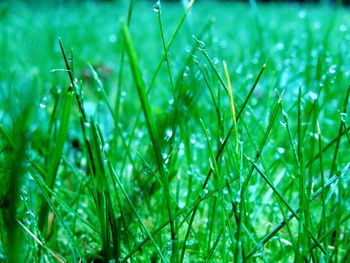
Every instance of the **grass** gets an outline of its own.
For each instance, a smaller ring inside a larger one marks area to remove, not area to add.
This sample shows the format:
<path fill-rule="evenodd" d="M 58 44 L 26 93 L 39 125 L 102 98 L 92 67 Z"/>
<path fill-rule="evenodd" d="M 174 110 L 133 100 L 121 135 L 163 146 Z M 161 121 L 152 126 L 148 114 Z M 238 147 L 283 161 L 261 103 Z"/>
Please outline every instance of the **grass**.
<path fill-rule="evenodd" d="M 0 158 L 1 162 L 0 173 L 0 261 L 11 262 L 193 262 L 272 262 L 277 261 L 348 262 L 350 253 L 349 236 L 349 207 L 350 129 L 348 116 L 350 84 L 349 29 L 350 14 L 346 8 L 325 5 L 313 6 L 309 5 L 221 3 L 188 1 L 187 5 L 130 1 L 114 3 L 52 4 L 37 6 L 14 1 L 0 4 L 0 48 L 2 65 L 0 69 Z"/>

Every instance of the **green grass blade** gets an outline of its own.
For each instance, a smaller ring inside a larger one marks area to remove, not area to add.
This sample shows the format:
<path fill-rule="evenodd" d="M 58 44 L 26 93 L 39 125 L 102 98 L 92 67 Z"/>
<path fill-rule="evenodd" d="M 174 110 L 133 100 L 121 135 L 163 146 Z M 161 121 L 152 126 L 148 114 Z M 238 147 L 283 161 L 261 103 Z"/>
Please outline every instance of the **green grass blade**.
<path fill-rule="evenodd" d="M 187 5 L 185 12 L 184 12 L 176 26 L 176 27 L 169 40 L 166 47 L 166 50 L 170 50 L 171 47 L 182 25 L 191 9 L 194 4 L 195 0 L 191 0 Z M 167 54 L 163 53 L 160 59 L 154 72 L 150 83 L 148 87 L 147 92 L 148 92 L 152 89 L 154 82 L 156 79 L 162 64 L 164 61 L 166 55 Z"/>
<path fill-rule="evenodd" d="M 145 87 L 142 78 L 141 72 L 139 67 L 135 49 L 131 37 L 129 30 L 125 24 L 123 24 L 122 27 L 123 32 L 126 43 L 126 48 L 127 52 L 130 62 L 131 69 L 138 93 L 141 105 L 146 121 L 149 134 L 151 138 L 153 148 L 157 164 L 160 174 L 163 186 L 163 189 L 166 201 L 167 208 L 171 231 L 171 237 L 174 242 L 176 233 L 173 220 L 171 200 L 169 190 L 169 185 L 167 176 L 165 171 L 164 166 L 163 160 L 159 143 L 157 140 L 158 137 L 156 128 L 152 114 L 150 105 Z"/>
<path fill-rule="evenodd" d="M 115 118 L 118 119 L 119 117 L 120 106 L 121 100 L 122 89 L 123 75 L 124 71 L 125 51 L 125 42 L 123 38 L 122 43 L 120 61 L 120 65 L 118 74 L 117 93 L 115 101 L 115 110 L 113 115 L 115 115 Z M 127 25 L 129 26 L 131 22 L 132 14 L 134 6 L 134 0 L 130 0 L 129 3 L 127 21 Z"/>

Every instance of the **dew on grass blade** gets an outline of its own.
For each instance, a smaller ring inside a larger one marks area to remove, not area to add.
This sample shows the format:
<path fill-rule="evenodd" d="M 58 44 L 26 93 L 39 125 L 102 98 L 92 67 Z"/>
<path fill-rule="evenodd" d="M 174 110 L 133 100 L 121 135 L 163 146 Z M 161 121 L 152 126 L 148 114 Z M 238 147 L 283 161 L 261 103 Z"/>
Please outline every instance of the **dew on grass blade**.
<path fill-rule="evenodd" d="M 198 241 L 194 239 L 190 239 L 186 241 L 186 246 L 189 247 L 197 246 L 198 245 Z"/>
<path fill-rule="evenodd" d="M 157 1 L 154 6 L 153 9 L 154 12 L 158 13 L 160 10 L 160 1 Z"/>
<path fill-rule="evenodd" d="M 347 114 L 343 112 L 341 114 L 340 112 L 341 120 L 341 121 L 345 123 L 346 121 Z"/>
<path fill-rule="evenodd" d="M 39 108 L 45 109 L 47 106 L 48 100 L 47 96 L 44 96 L 41 101 L 39 105 L 41 107 Z"/>
<path fill-rule="evenodd" d="M 109 42 L 111 43 L 115 43 L 117 40 L 117 36 L 114 34 L 110 34 L 108 38 Z"/>
<path fill-rule="evenodd" d="M 345 32 L 347 29 L 346 25 L 342 24 L 339 26 L 339 31 L 341 32 Z"/>
<path fill-rule="evenodd" d="M 282 147 L 278 147 L 277 150 L 280 154 L 284 154 L 286 150 L 284 150 L 286 149 Z"/>
<path fill-rule="evenodd" d="M 167 164 L 169 161 L 170 155 L 166 154 L 168 153 L 163 153 L 162 156 L 165 164 Z"/>
<path fill-rule="evenodd" d="M 102 147 L 101 145 L 101 150 L 105 152 L 108 152 L 109 148 L 110 150 L 110 145 L 107 143 L 105 143 Z"/>
<path fill-rule="evenodd" d="M 215 170 L 215 167 L 213 162 L 211 158 L 209 158 L 210 169 L 213 171 Z"/>
<path fill-rule="evenodd" d="M 205 197 L 208 193 L 209 191 L 207 189 L 203 189 L 200 193 L 199 198 L 201 199 Z"/>
<path fill-rule="evenodd" d="M 307 95 L 314 101 L 317 100 L 318 96 L 318 94 L 314 92 L 310 91 L 310 93 L 309 91 Z"/>
<path fill-rule="evenodd" d="M 212 62 L 214 63 L 212 64 L 216 64 L 214 65 L 219 64 L 219 60 L 216 56 L 215 58 L 213 58 Z"/>
<path fill-rule="evenodd" d="M 284 45 L 282 42 L 278 42 L 276 45 L 276 49 L 279 50 L 283 50 L 285 46 Z"/>
<path fill-rule="evenodd" d="M 20 193 L 20 197 L 21 201 L 25 201 L 24 202 L 28 201 L 29 197 L 29 193 L 27 188 L 23 188 Z"/>
<path fill-rule="evenodd" d="M 189 68 L 187 65 L 183 74 L 183 77 L 187 77 L 189 74 L 190 69 Z"/>
<path fill-rule="evenodd" d="M 337 66 L 333 64 L 334 65 L 331 65 L 328 71 L 330 74 L 335 74 L 337 70 Z"/>
<path fill-rule="evenodd" d="M 197 142 L 195 137 L 193 136 L 191 136 L 190 141 L 191 144 L 195 144 Z"/>
<path fill-rule="evenodd" d="M 298 13 L 298 17 L 301 19 L 304 19 L 306 16 L 306 14 L 304 10 L 303 10 Z"/>
<path fill-rule="evenodd" d="M 285 129 L 288 123 L 288 117 L 287 113 L 283 110 L 282 111 L 282 118 L 280 119 L 280 123 Z"/>
<path fill-rule="evenodd" d="M 171 128 L 167 128 L 165 132 L 165 134 L 164 141 L 168 142 L 171 138 L 173 135 L 173 130 Z"/>
<path fill-rule="evenodd" d="M 84 122 L 84 126 L 87 128 L 90 128 L 91 126 L 90 122 Z"/>

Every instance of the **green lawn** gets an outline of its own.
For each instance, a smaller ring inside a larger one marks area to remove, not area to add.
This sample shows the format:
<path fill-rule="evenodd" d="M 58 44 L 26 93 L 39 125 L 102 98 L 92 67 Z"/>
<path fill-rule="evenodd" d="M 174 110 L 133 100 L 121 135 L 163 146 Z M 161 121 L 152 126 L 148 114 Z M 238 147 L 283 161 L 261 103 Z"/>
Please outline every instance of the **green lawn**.
<path fill-rule="evenodd" d="M 203 1 L 185 6 L 179 3 L 157 5 L 144 1 L 109 3 L 55 4 L 38 6 L 8 1 L 0 4 L 0 227 L 0 262 L 231 262 L 350 262 L 350 197 L 349 186 L 350 154 L 350 121 L 347 115 L 350 78 L 350 14 L 347 7 L 275 4 L 216 3 Z"/>

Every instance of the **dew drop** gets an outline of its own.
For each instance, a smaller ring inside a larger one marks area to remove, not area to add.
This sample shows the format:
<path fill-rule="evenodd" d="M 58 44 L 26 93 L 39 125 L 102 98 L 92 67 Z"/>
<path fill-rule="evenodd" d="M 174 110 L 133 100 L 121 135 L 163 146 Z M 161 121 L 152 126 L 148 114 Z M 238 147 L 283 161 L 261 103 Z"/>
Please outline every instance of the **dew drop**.
<path fill-rule="evenodd" d="M 284 45 L 282 42 L 278 42 L 276 45 L 277 50 L 283 50 L 285 46 Z"/>
<path fill-rule="evenodd" d="M 282 147 L 278 147 L 277 150 L 280 154 L 284 154 L 285 153 L 285 149 Z"/>
<path fill-rule="evenodd" d="M 309 93 L 308 91 L 308 95 L 313 101 L 317 100 L 318 96 L 318 94 L 314 92 L 310 91 Z"/>
<path fill-rule="evenodd" d="M 346 25 L 342 24 L 339 26 L 339 31 L 341 32 L 345 32 L 347 28 L 346 29 Z"/>
<path fill-rule="evenodd" d="M 199 244 L 198 243 L 196 240 L 195 240 L 188 240 L 187 239 L 186 244 L 187 247 L 191 247 Z"/>
<path fill-rule="evenodd" d="M 191 144 L 195 144 L 197 142 L 195 138 L 191 138 L 190 141 Z"/>
<path fill-rule="evenodd" d="M 300 19 L 304 19 L 306 16 L 306 12 L 302 10 L 302 11 L 299 12 L 298 15 Z"/>
<path fill-rule="evenodd" d="M 110 34 L 112 35 L 109 35 L 108 39 L 110 43 L 115 43 L 117 40 L 117 36 L 114 34 Z"/>
<path fill-rule="evenodd" d="M 209 158 L 210 169 L 214 171 L 215 169 L 214 163 L 213 162 L 211 158 Z"/>
<path fill-rule="evenodd" d="M 160 1 L 157 1 L 154 6 L 153 9 L 154 12 L 159 13 L 160 9 Z"/>
<path fill-rule="evenodd" d="M 107 152 L 109 150 L 110 146 L 108 143 L 105 143 L 103 146 L 103 151 Z"/>
<path fill-rule="evenodd" d="M 189 74 L 190 69 L 189 68 L 187 65 L 183 74 L 183 77 L 187 77 Z"/>
<path fill-rule="evenodd" d="M 215 57 L 212 62 L 214 62 L 212 63 L 216 65 L 219 64 L 219 59 Z"/>
<path fill-rule="evenodd" d="M 287 124 L 286 123 L 282 118 L 280 121 L 280 124 L 285 128 Z"/>
<path fill-rule="evenodd" d="M 39 108 L 45 109 L 47 106 L 48 98 L 45 96 L 44 96 L 41 101 L 39 106 L 41 107 Z"/>
<path fill-rule="evenodd" d="M 164 140 L 167 141 L 171 140 L 170 139 L 173 135 L 173 130 L 169 128 L 167 130 L 166 128 Z"/>
<path fill-rule="evenodd" d="M 280 120 L 280 124 L 285 128 L 287 125 L 288 121 L 288 117 L 287 113 L 283 110 L 282 111 L 282 119 Z"/>
<path fill-rule="evenodd" d="M 345 124 L 346 120 L 347 114 L 343 112 L 342 114 L 341 112 L 341 118 L 342 122 L 344 122 Z"/>
<path fill-rule="evenodd" d="M 336 65 L 332 65 L 329 69 L 328 72 L 331 74 L 335 74 L 337 69 L 336 70 Z"/>
<path fill-rule="evenodd" d="M 167 164 L 169 161 L 169 155 L 167 153 L 163 153 L 162 156 L 165 164 Z"/>
<path fill-rule="evenodd" d="M 203 198 L 207 195 L 209 191 L 207 189 L 203 189 L 200 194 L 199 197 L 199 198 Z"/>

